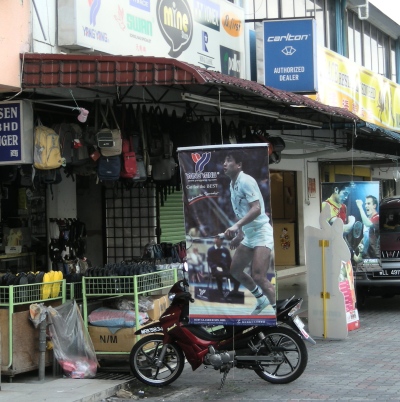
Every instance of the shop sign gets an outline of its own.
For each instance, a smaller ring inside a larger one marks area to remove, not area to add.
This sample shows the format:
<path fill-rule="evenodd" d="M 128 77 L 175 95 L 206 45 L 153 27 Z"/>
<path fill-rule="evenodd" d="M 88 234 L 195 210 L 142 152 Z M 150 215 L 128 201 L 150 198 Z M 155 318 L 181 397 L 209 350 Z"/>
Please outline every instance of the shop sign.
<path fill-rule="evenodd" d="M 193 32 L 193 24 L 192 15 L 188 4 L 186 0 L 162 0 L 158 0 L 156 12 L 158 25 L 163 37 L 170 47 L 169 56 L 174 57 L 178 57 L 185 50 L 189 47 L 192 40 Z"/>
<path fill-rule="evenodd" d="M 400 131 L 400 86 L 394 82 L 379 74 L 373 72 L 326 48 L 318 47 L 318 78 L 319 86 L 317 95 L 310 97 L 328 105 L 344 108 L 352 112 L 367 122 L 395 131 Z"/>
<path fill-rule="evenodd" d="M 23 101 L 17 101 L 13 102 L 0 102 L 0 165 L 9 165 L 25 163 L 33 163 L 32 149 L 33 139 L 33 123 L 32 110 L 29 104 Z"/>
<path fill-rule="evenodd" d="M 316 23 L 314 19 L 297 19 L 295 20 L 285 20 L 267 21 L 263 22 L 264 30 L 264 81 L 265 85 L 284 90 L 294 92 L 316 92 L 317 88 L 317 83 L 316 66 L 317 62 L 316 45 Z"/>
<path fill-rule="evenodd" d="M 174 58 L 209 69 L 219 71 L 229 71 L 229 74 L 236 77 L 245 78 L 245 65 L 244 9 L 224 0 L 116 0 L 110 1 L 92 0 L 83 2 L 79 0 L 58 0 L 58 9 L 58 45 L 71 49 L 91 49 L 114 55 L 138 55 Z M 237 56 L 235 58 L 230 56 L 224 49 Z"/>

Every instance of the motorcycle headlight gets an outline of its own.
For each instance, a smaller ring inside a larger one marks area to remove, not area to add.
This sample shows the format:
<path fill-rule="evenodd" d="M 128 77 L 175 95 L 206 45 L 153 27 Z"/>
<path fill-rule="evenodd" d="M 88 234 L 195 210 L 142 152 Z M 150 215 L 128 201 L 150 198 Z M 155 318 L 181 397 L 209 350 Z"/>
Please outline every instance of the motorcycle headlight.
<path fill-rule="evenodd" d="M 168 296 L 169 300 L 172 302 L 176 295 L 175 293 L 169 293 Z"/>
<path fill-rule="evenodd" d="M 298 303 L 289 311 L 288 316 L 293 316 L 296 312 L 300 310 L 301 306 L 303 301 L 302 300 Z"/>

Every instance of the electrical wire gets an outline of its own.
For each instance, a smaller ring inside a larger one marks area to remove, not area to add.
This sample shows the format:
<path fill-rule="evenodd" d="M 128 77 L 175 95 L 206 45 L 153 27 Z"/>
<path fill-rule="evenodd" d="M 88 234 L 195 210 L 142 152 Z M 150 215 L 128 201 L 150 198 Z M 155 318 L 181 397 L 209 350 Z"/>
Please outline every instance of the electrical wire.
<path fill-rule="evenodd" d="M 220 128 L 221 140 L 221 144 L 223 144 L 223 128 L 222 119 L 221 102 L 221 90 L 219 87 L 218 92 L 218 102 L 219 112 Z"/>

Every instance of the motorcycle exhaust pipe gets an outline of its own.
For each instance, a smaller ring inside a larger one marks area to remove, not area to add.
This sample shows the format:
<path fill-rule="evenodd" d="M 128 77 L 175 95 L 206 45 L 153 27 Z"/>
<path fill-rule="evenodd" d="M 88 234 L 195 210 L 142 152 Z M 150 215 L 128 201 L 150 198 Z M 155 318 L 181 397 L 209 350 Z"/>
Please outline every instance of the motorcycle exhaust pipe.
<path fill-rule="evenodd" d="M 277 363 L 277 361 L 282 360 L 276 356 L 271 357 L 267 356 L 235 356 L 235 360 L 240 362 L 245 361 L 250 362 L 248 361 L 255 362 L 264 362 Z"/>

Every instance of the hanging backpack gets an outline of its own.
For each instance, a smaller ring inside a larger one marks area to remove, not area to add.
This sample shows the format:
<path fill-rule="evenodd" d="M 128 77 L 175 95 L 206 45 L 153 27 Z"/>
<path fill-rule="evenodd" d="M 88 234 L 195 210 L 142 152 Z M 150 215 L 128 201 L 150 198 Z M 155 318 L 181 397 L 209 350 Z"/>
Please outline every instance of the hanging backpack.
<path fill-rule="evenodd" d="M 60 147 L 61 151 L 61 155 L 65 160 L 66 164 L 72 163 L 72 145 L 74 137 L 74 133 L 70 124 L 64 123 L 60 124 L 56 124 L 52 126 L 54 130 L 59 136 Z"/>
<path fill-rule="evenodd" d="M 62 180 L 61 172 L 60 168 L 56 168 L 58 169 L 49 169 L 44 171 L 40 171 L 40 170 L 35 171 L 34 182 L 34 184 L 33 182 L 35 188 L 40 186 L 40 184 L 47 185 L 59 184 Z"/>
<path fill-rule="evenodd" d="M 62 180 L 61 169 L 57 168 L 58 169 L 39 170 L 35 170 L 34 175 L 33 182 L 33 186 L 35 189 L 43 187 L 49 186 L 52 199 L 54 198 L 53 189 L 53 185 L 59 184 Z"/>
<path fill-rule="evenodd" d="M 70 126 L 74 135 L 72 143 L 72 157 L 71 164 L 74 166 L 79 166 L 87 164 L 91 161 L 87 144 L 86 144 L 81 127 L 77 124 L 71 122 Z"/>
<path fill-rule="evenodd" d="M 98 161 L 97 171 L 98 177 L 100 181 L 116 181 L 119 179 L 121 170 L 121 160 L 120 156 L 108 156 L 110 157 L 101 156 Z"/>
<path fill-rule="evenodd" d="M 53 129 L 46 127 L 41 124 L 35 127 L 34 138 L 34 167 L 37 169 L 47 170 L 48 169 L 54 169 L 58 168 L 62 165 L 62 161 L 60 145 L 59 136 Z"/>

